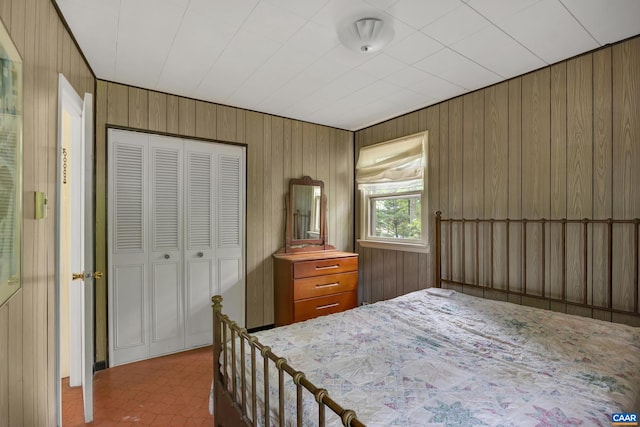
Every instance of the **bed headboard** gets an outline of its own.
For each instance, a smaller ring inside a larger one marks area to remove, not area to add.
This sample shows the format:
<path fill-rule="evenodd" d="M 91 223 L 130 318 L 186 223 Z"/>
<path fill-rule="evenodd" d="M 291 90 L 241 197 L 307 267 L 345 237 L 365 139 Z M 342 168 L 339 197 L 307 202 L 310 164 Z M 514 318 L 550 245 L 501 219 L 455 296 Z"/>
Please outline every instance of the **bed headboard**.
<path fill-rule="evenodd" d="M 639 295 L 639 219 L 486 219 L 444 218 L 439 210 L 435 215 L 435 264 L 436 286 L 456 289 L 466 293 L 621 323 L 640 326 Z"/>

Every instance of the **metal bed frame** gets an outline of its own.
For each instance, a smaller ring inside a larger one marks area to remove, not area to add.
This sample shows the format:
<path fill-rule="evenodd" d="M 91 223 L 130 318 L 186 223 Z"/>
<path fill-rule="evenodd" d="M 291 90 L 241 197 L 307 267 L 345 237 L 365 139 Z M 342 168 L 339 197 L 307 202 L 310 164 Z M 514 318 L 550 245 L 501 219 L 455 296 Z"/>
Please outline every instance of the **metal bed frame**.
<path fill-rule="evenodd" d="M 640 314 L 638 306 L 639 276 L 639 233 L 640 219 L 617 220 L 611 219 L 482 219 L 446 218 L 438 211 L 435 215 L 435 287 L 441 287 L 443 283 L 463 291 L 467 288 L 480 289 L 483 295 L 487 291 L 500 293 L 514 296 L 544 301 L 548 305 L 555 303 L 604 311 L 613 314 L 629 316 L 640 325 Z M 325 389 L 319 388 L 307 379 L 304 373 L 290 366 L 284 358 L 278 356 L 222 313 L 222 296 L 212 296 L 214 341 L 214 417 L 216 426 L 259 426 L 256 396 L 256 372 L 258 353 L 261 360 L 264 377 L 263 421 L 265 426 L 270 426 L 269 369 L 276 369 L 278 376 L 278 425 L 285 426 L 285 409 L 284 379 L 287 374 L 296 386 L 296 426 L 302 426 L 303 402 L 303 393 L 310 393 L 318 404 L 319 426 L 325 426 L 325 413 L 327 408 L 339 417 L 345 427 L 361 427 L 365 426 L 357 417 L 355 411 L 344 408 L 330 397 Z M 567 298 L 567 225 L 575 226 L 582 224 L 580 235 L 584 242 L 594 239 L 592 225 L 597 224 L 606 224 L 607 233 L 603 243 L 606 247 L 607 261 L 607 297 L 605 304 L 595 304 L 588 299 L 589 248 L 586 242 L 582 251 L 583 284 L 582 301 L 577 301 Z M 613 283 L 614 224 L 633 229 L 633 301 L 631 309 L 622 309 L 613 305 L 614 288 Z M 561 297 L 554 297 L 546 282 L 545 268 L 549 254 L 545 243 L 546 227 L 550 233 L 552 223 L 561 228 Z M 539 240 L 541 279 L 539 286 L 527 286 L 527 232 L 532 233 L 531 227 L 539 227 Z M 519 287 L 510 285 L 510 255 L 508 249 L 512 243 L 510 232 L 511 224 L 517 224 L 521 240 L 520 277 Z M 496 224 L 504 224 L 505 282 L 496 284 L 494 266 L 494 240 L 504 237 L 495 234 Z M 488 265 L 489 279 L 488 284 L 481 284 L 479 279 L 480 239 L 480 227 L 489 233 L 483 233 L 485 241 L 491 241 L 489 255 L 484 257 L 484 266 Z M 472 279 L 467 280 L 465 269 L 466 252 L 465 236 L 471 236 L 473 241 L 471 254 L 475 267 Z M 453 224 L 459 224 L 464 232 L 456 234 L 456 241 L 461 244 L 458 266 L 453 263 Z M 250 355 L 251 361 L 251 373 L 246 373 L 245 358 Z M 448 236 L 443 243 L 442 224 L 448 224 Z M 443 275 L 443 253 L 447 253 L 446 266 L 447 273 Z M 454 280 L 454 272 L 462 276 L 462 280 Z M 239 342 L 239 361 L 237 355 L 237 342 Z M 251 397 L 251 402 L 246 401 L 249 393 Z M 240 378 L 239 383 L 231 378 Z"/>
<path fill-rule="evenodd" d="M 471 288 L 521 297 L 525 297 L 546 302 L 595 310 L 626 316 L 640 320 L 640 313 L 638 305 L 639 295 L 639 233 L 640 219 L 515 219 L 443 218 L 439 210 L 435 215 L 435 239 L 437 243 L 435 249 L 436 288 L 444 284 L 467 288 Z M 606 247 L 606 297 L 604 303 L 600 304 L 589 301 L 589 244 L 583 243 L 581 258 L 583 282 L 581 300 L 568 298 L 567 243 L 567 225 L 582 225 L 580 233 L 583 242 L 596 241 L 593 226 L 597 223 L 601 228 L 606 225 L 606 237 L 597 241 Z M 614 235 L 614 225 L 625 227 L 625 231 L 633 233 L 633 295 L 628 296 L 634 300 L 630 309 L 614 307 L 613 302 L 614 291 L 613 280 L 613 255 L 616 242 Z M 559 249 L 561 270 L 560 297 L 554 297 L 546 282 L 546 265 L 551 256 L 547 250 L 546 238 L 553 225 L 559 226 L 561 232 Z M 539 244 L 539 263 L 540 281 L 533 291 L 527 284 L 527 251 L 528 247 L 527 234 L 533 232 L 532 227 L 538 228 Z M 510 254 L 509 249 L 513 243 L 511 229 L 513 224 L 518 225 L 521 242 L 521 255 L 519 260 L 521 272 L 519 286 L 513 288 L 510 282 Z M 494 243 L 496 239 L 495 224 L 504 224 L 503 248 L 505 253 L 504 272 L 505 282 L 496 287 L 494 263 Z M 486 261 L 482 265 L 489 268 L 489 283 L 481 284 L 479 278 L 480 230 L 482 226 L 486 232 L 484 239 L 491 247 Z M 473 240 L 472 256 L 474 261 L 473 279 L 467 279 L 465 268 L 466 250 L 465 239 L 471 236 Z M 456 223 L 463 231 L 458 230 L 461 265 L 453 265 L 453 230 Z M 448 233 L 445 244 L 443 242 L 442 224 L 448 224 Z M 447 250 L 445 267 L 447 272 L 443 273 L 443 254 Z M 461 280 L 454 279 L 454 272 L 461 276 Z"/>
<path fill-rule="evenodd" d="M 241 328 L 222 313 L 222 297 L 217 295 L 212 297 L 214 338 L 214 417 L 216 426 L 259 426 L 257 419 L 256 380 L 257 352 L 262 359 L 264 384 L 263 399 L 264 426 L 270 426 L 269 377 L 269 369 L 273 365 L 278 373 L 278 425 L 285 426 L 285 403 L 284 384 L 285 374 L 291 378 L 296 387 L 296 426 L 303 427 L 303 392 L 312 393 L 318 405 L 319 426 L 324 427 L 326 407 L 339 417 L 344 427 L 366 427 L 357 417 L 353 410 L 343 408 L 329 396 L 327 390 L 316 386 L 306 378 L 304 373 L 295 369 L 283 358 L 273 353 L 270 348 L 260 343 L 257 338 L 248 334 L 246 328 Z M 247 375 L 244 360 L 247 355 L 251 356 L 250 384 L 247 384 Z M 240 371 L 240 391 L 236 382 L 231 379 L 237 377 L 238 364 Z M 239 339 L 240 351 L 239 361 L 236 357 L 236 339 Z M 247 402 L 247 393 L 250 386 L 251 403 Z M 228 346 L 226 342 L 230 342 L 230 352 Z"/>

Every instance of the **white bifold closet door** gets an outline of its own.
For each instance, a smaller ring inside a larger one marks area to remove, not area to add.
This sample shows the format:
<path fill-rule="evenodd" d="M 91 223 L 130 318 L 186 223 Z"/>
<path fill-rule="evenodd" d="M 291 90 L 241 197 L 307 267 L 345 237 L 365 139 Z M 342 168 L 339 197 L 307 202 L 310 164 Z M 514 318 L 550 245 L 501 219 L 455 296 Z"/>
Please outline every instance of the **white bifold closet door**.
<path fill-rule="evenodd" d="M 190 142 L 185 144 L 186 190 L 185 198 L 186 218 L 185 236 L 186 302 L 186 346 L 190 347 L 212 342 L 212 313 L 210 295 L 221 294 L 224 299 L 225 312 L 238 323 L 244 325 L 245 290 L 244 279 L 244 229 L 245 219 L 244 148 L 230 145 L 216 144 L 216 152 L 212 152 L 208 144 Z"/>
<path fill-rule="evenodd" d="M 244 272 L 245 176 L 245 156 L 243 147 L 213 143 L 207 143 L 142 133 L 109 129 L 109 183 L 108 187 L 109 269 L 110 362 L 111 366 L 212 343 L 211 297 L 218 293 L 223 295 L 226 312 L 239 324 L 244 324 L 245 287 Z"/>
<path fill-rule="evenodd" d="M 182 194 L 183 186 L 182 155 L 182 145 L 169 137 L 149 136 L 149 182 L 150 186 L 148 195 L 149 205 L 150 238 L 149 281 L 149 308 L 151 317 L 149 323 L 149 352 L 151 356 L 174 352 L 184 349 L 184 322 L 182 289 L 184 285 L 182 266 L 182 233 L 183 223 Z"/>

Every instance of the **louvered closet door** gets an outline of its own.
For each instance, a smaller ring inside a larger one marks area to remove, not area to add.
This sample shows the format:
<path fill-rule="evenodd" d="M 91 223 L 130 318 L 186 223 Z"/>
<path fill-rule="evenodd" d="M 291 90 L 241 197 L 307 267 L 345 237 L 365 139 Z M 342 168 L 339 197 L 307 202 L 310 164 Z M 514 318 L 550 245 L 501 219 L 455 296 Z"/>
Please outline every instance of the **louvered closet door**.
<path fill-rule="evenodd" d="M 217 165 L 217 192 L 218 202 L 216 208 L 218 218 L 217 225 L 217 277 L 218 291 L 224 298 L 223 304 L 227 315 L 240 325 L 245 325 L 245 279 L 244 275 L 245 245 L 245 152 L 243 147 L 224 145 L 218 150 Z"/>
<path fill-rule="evenodd" d="M 245 323 L 244 233 L 245 215 L 245 152 L 243 147 L 214 143 L 207 143 L 119 130 L 109 130 L 108 226 L 109 230 L 109 310 L 110 366 L 117 365 L 212 343 L 211 295 L 223 294 L 225 312 L 241 326 Z"/>
<path fill-rule="evenodd" d="M 240 147 L 186 141 L 185 146 L 185 177 L 186 205 L 185 254 L 185 296 L 186 300 L 185 313 L 186 347 L 193 347 L 212 343 L 212 325 L 210 297 L 215 294 L 223 294 L 225 311 L 239 325 L 244 325 L 244 270 L 242 245 L 244 241 L 243 229 L 244 225 L 244 149 Z"/>
<path fill-rule="evenodd" d="M 184 348 L 184 333 L 182 253 L 182 224 L 183 208 L 182 204 L 183 170 L 182 147 L 179 140 L 167 137 L 149 136 L 150 162 L 150 236 L 151 240 L 150 261 L 150 355 L 153 356 L 175 352 Z"/>
<path fill-rule="evenodd" d="M 210 343 L 212 339 L 212 329 L 210 296 L 214 293 L 215 263 L 214 230 L 215 218 L 214 214 L 215 198 L 215 155 L 210 144 L 202 144 L 187 142 L 185 146 L 185 187 L 186 197 L 185 268 L 186 272 L 185 283 L 185 322 L 186 346 L 191 347 Z"/>
<path fill-rule="evenodd" d="M 110 266 L 108 293 L 110 314 L 109 319 L 110 363 L 114 365 L 147 358 L 149 354 L 148 323 L 148 251 L 146 225 L 148 206 L 144 196 L 148 194 L 147 173 L 147 136 L 135 133 L 109 130 L 109 177 L 108 195 L 109 205 L 108 226 L 109 230 Z"/>

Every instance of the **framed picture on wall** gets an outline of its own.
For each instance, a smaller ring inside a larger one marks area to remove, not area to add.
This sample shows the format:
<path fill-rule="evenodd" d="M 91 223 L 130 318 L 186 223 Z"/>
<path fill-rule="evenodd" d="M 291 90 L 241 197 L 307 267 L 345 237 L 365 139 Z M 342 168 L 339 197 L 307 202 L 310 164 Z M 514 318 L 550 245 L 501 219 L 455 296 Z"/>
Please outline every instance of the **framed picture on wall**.
<path fill-rule="evenodd" d="M 4 304 L 21 286 L 22 185 L 22 60 L 4 25 L 0 22 L 0 305 Z"/>

